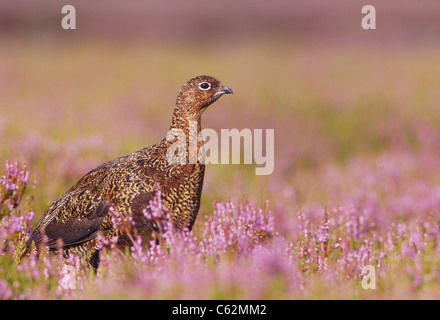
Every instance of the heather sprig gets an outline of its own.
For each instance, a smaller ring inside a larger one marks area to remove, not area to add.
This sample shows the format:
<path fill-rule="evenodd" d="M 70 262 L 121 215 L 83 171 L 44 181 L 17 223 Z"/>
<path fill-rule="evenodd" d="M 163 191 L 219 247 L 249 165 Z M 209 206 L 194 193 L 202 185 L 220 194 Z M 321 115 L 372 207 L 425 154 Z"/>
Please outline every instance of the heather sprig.
<path fill-rule="evenodd" d="M 30 176 L 27 168 L 21 165 L 18 162 L 12 163 L 8 161 L 6 163 L 6 170 L 4 174 L 0 177 L 0 220 L 5 216 L 14 211 L 17 211 L 20 203 L 30 183 Z"/>

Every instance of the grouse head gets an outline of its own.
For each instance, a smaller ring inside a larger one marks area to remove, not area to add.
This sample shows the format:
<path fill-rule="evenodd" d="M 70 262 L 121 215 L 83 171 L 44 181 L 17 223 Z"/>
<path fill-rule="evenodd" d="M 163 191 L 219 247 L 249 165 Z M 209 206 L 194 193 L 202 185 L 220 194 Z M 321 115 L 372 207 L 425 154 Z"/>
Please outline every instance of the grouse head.
<path fill-rule="evenodd" d="M 205 75 L 203 75 L 191 79 L 184 84 L 179 92 L 177 97 L 175 113 L 178 112 L 180 116 L 183 116 L 188 119 L 196 120 L 200 117 L 202 112 L 210 105 L 217 100 L 224 94 L 232 94 L 233 92 L 230 88 L 222 84 L 220 81 L 213 77 Z"/>

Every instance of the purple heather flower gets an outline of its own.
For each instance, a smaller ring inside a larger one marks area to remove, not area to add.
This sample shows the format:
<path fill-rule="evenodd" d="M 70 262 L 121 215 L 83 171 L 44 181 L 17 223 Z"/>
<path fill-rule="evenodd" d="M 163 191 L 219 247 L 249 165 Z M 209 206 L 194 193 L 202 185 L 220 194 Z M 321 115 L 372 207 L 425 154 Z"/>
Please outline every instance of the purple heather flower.
<path fill-rule="evenodd" d="M 3 279 L 0 279 L 0 299 L 3 300 L 8 300 L 12 298 L 13 297 L 13 293 L 12 289 L 8 287 L 7 281 Z"/>

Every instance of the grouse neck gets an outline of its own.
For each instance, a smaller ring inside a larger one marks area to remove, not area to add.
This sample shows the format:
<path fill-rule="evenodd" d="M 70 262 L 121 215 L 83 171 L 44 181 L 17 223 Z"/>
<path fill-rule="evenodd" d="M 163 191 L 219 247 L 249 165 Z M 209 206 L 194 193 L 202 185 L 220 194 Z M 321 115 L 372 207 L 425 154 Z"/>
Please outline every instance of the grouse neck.
<path fill-rule="evenodd" d="M 191 130 L 196 123 L 197 134 L 199 134 L 201 130 L 201 117 L 203 111 L 193 112 L 189 113 L 183 110 L 187 108 L 180 108 L 176 107 L 174 111 L 171 125 L 170 130 L 177 129 L 182 130 L 187 136 Z"/>
<path fill-rule="evenodd" d="M 180 164 L 186 165 L 190 164 L 203 164 L 204 162 L 199 158 L 205 154 L 199 154 L 204 142 L 200 137 L 201 127 L 201 116 L 202 112 L 188 114 L 176 108 L 174 113 L 171 127 L 164 140 L 170 152 L 178 152 L 178 158 L 172 157 L 172 161 L 176 161 Z"/>

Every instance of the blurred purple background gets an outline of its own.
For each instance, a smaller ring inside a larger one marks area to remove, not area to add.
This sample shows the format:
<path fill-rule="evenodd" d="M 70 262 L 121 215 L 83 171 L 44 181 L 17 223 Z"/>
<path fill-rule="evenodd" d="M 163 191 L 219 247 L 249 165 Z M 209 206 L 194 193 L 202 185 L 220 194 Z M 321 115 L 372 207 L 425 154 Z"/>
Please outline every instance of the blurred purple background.
<path fill-rule="evenodd" d="M 107 38 L 146 41 L 154 39 L 177 41 L 226 41 L 265 37 L 280 38 L 290 41 L 330 41 L 391 43 L 414 45 L 421 43 L 440 42 L 440 0 L 374 0 L 364 1 L 342 0 L 325 1 L 319 0 L 280 0 L 276 1 L 246 0 L 201 1 L 193 0 L 140 1 L 142 0 L 120 1 L 111 0 L 79 1 L 42 0 L 35 2 L 26 0 L 2 1 L 0 3 L 0 36 L 19 36 L 23 35 L 53 37 L 63 36 Z M 66 4 L 75 5 L 77 12 L 77 32 L 66 33 L 60 26 L 62 16 L 61 9 Z M 362 17 L 361 7 L 368 4 L 374 5 L 377 12 L 377 31 L 365 32 L 360 25 Z"/>

